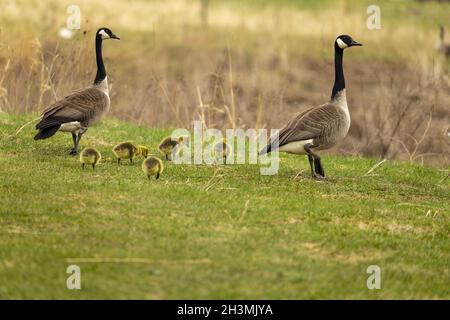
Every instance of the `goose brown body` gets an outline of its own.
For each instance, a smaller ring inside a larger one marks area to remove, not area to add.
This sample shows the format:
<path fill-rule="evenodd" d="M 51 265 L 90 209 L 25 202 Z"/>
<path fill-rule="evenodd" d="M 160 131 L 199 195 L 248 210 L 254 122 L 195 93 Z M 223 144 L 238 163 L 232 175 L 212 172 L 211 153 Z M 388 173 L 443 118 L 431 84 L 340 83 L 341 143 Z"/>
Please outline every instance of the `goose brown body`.
<path fill-rule="evenodd" d="M 41 121 L 35 127 L 42 132 L 38 134 L 44 134 L 49 130 L 72 132 L 77 131 L 83 127 L 88 127 L 96 123 L 109 111 L 110 105 L 110 99 L 108 93 L 99 85 L 95 84 L 90 87 L 82 90 L 77 91 L 56 102 L 44 110 Z"/>
<path fill-rule="evenodd" d="M 347 135 L 351 121 L 345 97 L 345 89 L 339 93 L 339 97 L 336 98 L 323 105 L 309 109 L 300 114 L 279 131 L 279 150 L 297 154 L 307 154 L 302 145 L 304 141 L 306 143 L 311 143 L 316 146 L 316 150 L 321 150 L 330 148 L 343 139 Z"/>

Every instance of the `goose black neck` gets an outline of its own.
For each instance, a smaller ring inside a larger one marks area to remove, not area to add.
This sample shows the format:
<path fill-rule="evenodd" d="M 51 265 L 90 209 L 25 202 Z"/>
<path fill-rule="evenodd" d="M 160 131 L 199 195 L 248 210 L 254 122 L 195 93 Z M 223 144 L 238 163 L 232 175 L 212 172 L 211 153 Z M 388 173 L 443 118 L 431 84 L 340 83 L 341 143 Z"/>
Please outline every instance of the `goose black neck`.
<path fill-rule="evenodd" d="M 332 94 L 331 98 L 333 99 L 338 93 L 344 89 L 345 89 L 345 82 L 343 70 L 343 49 L 341 48 L 336 44 L 335 45 L 335 80 L 332 92 Z"/>
<path fill-rule="evenodd" d="M 103 81 L 106 77 L 106 72 L 102 56 L 102 40 L 101 35 L 97 34 L 95 42 L 96 54 L 97 69 L 97 73 L 93 84 L 97 84 Z"/>

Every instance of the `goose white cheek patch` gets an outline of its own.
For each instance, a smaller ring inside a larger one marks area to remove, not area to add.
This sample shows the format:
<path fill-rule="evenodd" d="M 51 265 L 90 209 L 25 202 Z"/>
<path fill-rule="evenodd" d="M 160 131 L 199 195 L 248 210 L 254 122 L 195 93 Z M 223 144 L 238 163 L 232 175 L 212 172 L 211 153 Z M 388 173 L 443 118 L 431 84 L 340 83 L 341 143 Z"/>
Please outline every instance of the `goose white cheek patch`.
<path fill-rule="evenodd" d="M 98 33 L 101 35 L 102 39 L 106 39 L 110 38 L 108 34 L 103 30 L 102 30 Z"/>
<path fill-rule="evenodd" d="M 348 46 L 345 42 L 340 39 L 337 39 L 337 43 L 340 48 L 343 49 L 348 47 Z"/>

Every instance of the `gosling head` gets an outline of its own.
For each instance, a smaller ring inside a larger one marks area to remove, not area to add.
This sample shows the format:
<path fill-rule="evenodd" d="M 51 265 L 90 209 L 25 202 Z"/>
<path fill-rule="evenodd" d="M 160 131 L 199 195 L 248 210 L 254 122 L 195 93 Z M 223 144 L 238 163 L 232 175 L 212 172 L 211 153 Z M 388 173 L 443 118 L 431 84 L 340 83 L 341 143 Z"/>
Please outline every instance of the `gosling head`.
<path fill-rule="evenodd" d="M 143 156 L 145 158 L 147 158 L 148 154 L 149 154 L 149 150 L 146 146 L 142 145 L 138 145 L 138 150 L 139 154 Z"/>
<path fill-rule="evenodd" d="M 111 39 L 121 40 L 120 39 L 120 37 L 114 34 L 109 28 L 103 27 L 97 30 L 96 37 L 102 40 Z"/>
<path fill-rule="evenodd" d="M 189 146 L 189 137 L 186 135 L 181 135 L 183 136 L 179 136 L 178 139 L 178 143 L 181 144 L 186 144 L 184 145 Z"/>
<path fill-rule="evenodd" d="M 348 35 L 341 35 L 337 37 L 335 43 L 335 48 L 338 48 L 343 50 L 350 47 L 355 46 L 362 46 L 362 44 L 352 39 L 352 37 Z"/>

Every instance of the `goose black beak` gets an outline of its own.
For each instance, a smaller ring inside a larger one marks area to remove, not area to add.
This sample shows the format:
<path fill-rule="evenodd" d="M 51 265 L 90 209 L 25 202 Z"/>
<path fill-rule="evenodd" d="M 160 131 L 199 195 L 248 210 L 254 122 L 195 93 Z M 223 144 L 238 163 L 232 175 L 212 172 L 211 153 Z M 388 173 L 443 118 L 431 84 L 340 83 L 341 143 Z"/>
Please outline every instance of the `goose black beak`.
<path fill-rule="evenodd" d="M 351 46 L 363 46 L 363 44 L 353 40 L 352 41 L 350 45 Z"/>
<path fill-rule="evenodd" d="M 111 39 L 115 39 L 120 40 L 120 37 L 114 34 L 113 33 L 110 37 Z"/>

